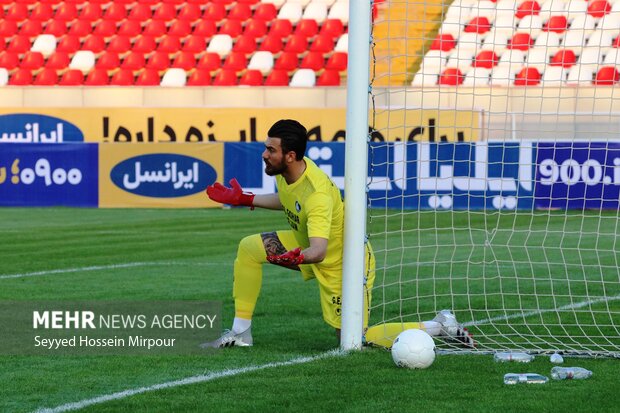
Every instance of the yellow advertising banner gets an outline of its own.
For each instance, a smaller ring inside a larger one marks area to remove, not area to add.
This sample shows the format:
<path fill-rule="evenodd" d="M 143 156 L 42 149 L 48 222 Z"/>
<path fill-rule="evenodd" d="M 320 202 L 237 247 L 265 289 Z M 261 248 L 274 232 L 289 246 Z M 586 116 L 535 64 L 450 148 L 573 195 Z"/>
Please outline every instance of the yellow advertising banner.
<path fill-rule="evenodd" d="M 346 110 L 338 108 L 333 109 L 243 108 L 60 108 L 53 109 L 41 108 L 0 108 L 0 142 L 75 142 L 80 141 L 106 143 L 183 143 L 264 141 L 271 125 L 281 118 L 297 119 L 308 129 L 310 140 L 328 142 L 345 140 Z M 401 109 L 377 110 L 370 118 L 370 122 L 374 127 L 373 140 L 445 141 L 450 142 L 479 140 L 480 111 Z"/>
<path fill-rule="evenodd" d="M 164 144 L 147 144 L 138 145 L 99 145 L 99 207 L 154 207 L 173 208 L 206 207 L 221 206 L 209 199 L 204 192 L 207 186 L 223 176 L 223 144 L 190 144 L 186 145 Z"/>

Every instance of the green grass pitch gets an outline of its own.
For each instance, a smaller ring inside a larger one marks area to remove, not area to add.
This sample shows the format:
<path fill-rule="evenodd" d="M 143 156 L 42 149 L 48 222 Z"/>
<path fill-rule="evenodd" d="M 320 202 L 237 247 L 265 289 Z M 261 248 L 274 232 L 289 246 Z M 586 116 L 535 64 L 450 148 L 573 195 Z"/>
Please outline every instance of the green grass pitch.
<path fill-rule="evenodd" d="M 590 380 L 550 382 L 544 385 L 504 386 L 502 376 L 509 372 L 538 372 L 548 376 L 552 366 L 547 356 L 539 356 L 530 364 L 496 364 L 490 355 L 440 354 L 428 370 L 406 370 L 395 367 L 387 350 L 373 349 L 346 355 L 328 353 L 338 346 L 333 331 L 322 321 L 316 282 L 303 282 L 299 274 L 270 266 L 265 268 L 261 295 L 253 326 L 255 347 L 227 349 L 199 356 L 0 356 L 0 412 L 26 412 L 49 408 L 61 411 L 150 412 L 331 411 L 358 412 L 399 411 L 439 412 L 454 411 L 489 412 L 618 411 L 620 404 L 618 380 L 620 365 L 617 359 L 566 357 L 565 365 L 579 365 L 595 372 Z M 285 228 L 286 222 L 279 212 L 238 210 L 189 210 L 22 208 L 0 208 L 0 300 L 222 300 L 225 327 L 232 321 L 232 266 L 238 241 L 246 234 Z M 373 231 L 394 230 L 393 236 L 373 240 L 381 270 L 377 278 L 376 305 L 386 303 L 384 314 L 373 314 L 373 320 L 393 319 L 398 311 L 389 303 L 413 292 L 420 295 L 419 304 L 408 300 L 402 310 L 411 317 L 428 316 L 430 295 L 435 293 L 438 306 L 456 306 L 468 299 L 473 308 L 498 308 L 494 293 L 485 300 L 476 283 L 493 293 L 497 285 L 476 279 L 476 275 L 499 271 L 506 290 L 510 284 L 510 271 L 535 270 L 541 258 L 530 252 L 556 240 L 526 235 L 547 228 L 572 231 L 574 225 L 587 235 L 591 226 L 558 222 L 523 220 L 517 216 L 483 216 L 485 220 L 508 219 L 507 223 L 489 225 L 506 229 L 492 234 L 498 246 L 492 258 L 476 248 L 479 238 L 489 237 L 470 228 L 485 227 L 472 221 L 472 215 L 422 213 L 390 217 L 374 214 Z M 453 274 L 472 274 L 472 280 L 455 277 L 451 282 L 441 273 L 432 288 L 424 282 L 405 286 L 405 295 L 393 284 L 404 273 L 402 267 L 386 268 L 404 251 L 420 264 L 409 269 L 420 281 L 433 276 L 431 269 L 443 266 Z M 532 297 L 532 286 L 517 279 L 522 304 Z M 463 245 L 468 248 L 447 248 L 438 253 L 418 247 L 425 241 L 431 245 Z M 552 269 L 543 274 L 551 287 L 559 288 L 562 278 Z M 528 334 L 507 335 L 515 342 L 533 339 L 543 323 Z M 473 321 L 496 313 L 468 311 L 462 321 Z M 550 290 L 540 290 L 539 308 L 550 304 Z M 595 275 L 608 288 L 613 287 L 606 269 Z M 498 339 L 491 331 L 472 324 L 474 333 Z M 449 282 L 453 292 L 469 291 L 470 297 L 442 294 Z M 586 236 L 580 238 L 585 252 L 594 241 Z M 578 297 L 583 293 L 578 284 L 567 284 Z M 616 315 L 618 300 L 604 303 Z M 457 228 L 449 230 L 425 233 L 423 228 Z M 618 322 L 606 328 L 617 337 Z M 599 256 L 600 263 L 616 258 Z M 499 246 L 524 245 L 523 249 Z"/>

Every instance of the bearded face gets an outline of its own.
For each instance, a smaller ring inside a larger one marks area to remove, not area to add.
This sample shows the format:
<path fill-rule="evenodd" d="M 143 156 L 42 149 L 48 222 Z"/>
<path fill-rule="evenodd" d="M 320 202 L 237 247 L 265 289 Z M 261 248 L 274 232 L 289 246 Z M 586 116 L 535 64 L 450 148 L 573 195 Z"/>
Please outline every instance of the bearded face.
<path fill-rule="evenodd" d="M 288 167 L 280 142 L 280 138 L 273 138 L 269 137 L 265 142 L 265 149 L 262 155 L 263 160 L 265 164 L 265 173 L 270 176 L 273 176 L 281 174 L 287 171 Z"/>

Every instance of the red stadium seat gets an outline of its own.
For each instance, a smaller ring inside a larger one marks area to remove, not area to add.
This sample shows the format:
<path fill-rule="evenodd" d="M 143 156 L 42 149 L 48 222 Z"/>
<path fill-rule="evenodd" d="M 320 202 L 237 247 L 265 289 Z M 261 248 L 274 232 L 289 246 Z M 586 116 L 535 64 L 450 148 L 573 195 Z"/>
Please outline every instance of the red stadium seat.
<path fill-rule="evenodd" d="M 0 19 L 0 36 L 6 37 L 10 37 L 14 35 L 18 32 L 18 26 L 16 22 L 14 21 L 4 20 Z"/>
<path fill-rule="evenodd" d="M 85 38 L 80 50 L 89 50 L 96 54 L 101 52 L 105 50 L 106 46 L 105 42 L 103 38 L 95 35 L 90 35 Z"/>
<path fill-rule="evenodd" d="M 157 51 L 150 56 L 147 62 L 145 67 L 148 69 L 154 69 L 159 71 L 167 69 L 170 65 L 170 58 L 168 52 L 161 51 Z"/>
<path fill-rule="evenodd" d="M 53 10 L 51 4 L 41 3 L 36 3 L 36 4 L 30 14 L 29 20 L 34 20 L 44 22 L 51 20 L 53 15 Z"/>
<path fill-rule="evenodd" d="M 464 80 L 464 76 L 461 71 L 457 68 L 446 68 L 439 77 L 438 83 L 439 85 L 456 86 L 462 84 Z"/>
<path fill-rule="evenodd" d="M 237 85 L 237 78 L 236 71 L 232 70 L 226 70 L 224 69 L 217 72 L 213 80 L 213 86 L 233 86 Z"/>
<path fill-rule="evenodd" d="M 330 70 L 343 71 L 347 69 L 348 58 L 348 54 L 344 52 L 335 52 L 329 57 L 325 66 L 326 69 Z"/>
<path fill-rule="evenodd" d="M 196 67 L 196 60 L 195 56 L 193 52 L 181 52 L 175 57 L 174 61 L 170 67 L 177 68 L 181 68 L 186 71 L 190 71 Z"/>
<path fill-rule="evenodd" d="M 5 51 L 1 51 L 3 52 L 0 52 L 0 68 L 4 68 L 8 70 L 12 70 L 16 68 L 18 66 L 19 62 L 19 58 L 17 53 L 13 53 Z"/>
<path fill-rule="evenodd" d="M 67 26 L 66 22 L 59 21 L 55 20 L 50 20 L 45 26 L 43 33 L 48 34 L 54 35 L 57 39 L 67 33 Z M 4 23 L 9 23 L 9 21 L 4 20 L 0 20 L 0 35 L 3 35 L 1 27 L 2 27 Z"/>
<path fill-rule="evenodd" d="M 61 52 L 73 53 L 80 49 L 80 41 L 79 37 L 67 34 L 60 39 L 55 50 Z"/>
<path fill-rule="evenodd" d="M 59 81 L 59 85 L 64 86 L 78 86 L 84 84 L 84 76 L 81 70 L 72 69 L 74 70 L 69 70 L 64 73 Z"/>
<path fill-rule="evenodd" d="M 189 35 L 185 40 L 181 49 L 183 52 L 201 53 L 205 51 L 207 47 L 207 44 L 204 36 L 196 35 Z"/>
<path fill-rule="evenodd" d="M 514 84 L 516 86 L 535 86 L 540 84 L 541 76 L 537 68 L 533 67 L 524 67 L 516 74 Z"/>
<path fill-rule="evenodd" d="M 532 38 L 529 33 L 524 33 L 522 32 L 514 34 L 507 48 L 509 49 L 527 51 L 533 46 L 534 42 Z"/>
<path fill-rule="evenodd" d="M 146 21 L 150 19 L 152 15 L 152 11 L 150 5 L 142 3 L 136 3 L 130 10 L 127 19 L 135 21 L 142 22 Z"/>
<path fill-rule="evenodd" d="M 588 6 L 588 13 L 595 18 L 601 18 L 605 15 L 610 13 L 612 8 L 610 4 L 605 0 L 592 0 Z"/>
<path fill-rule="evenodd" d="M 109 78 L 106 69 L 100 69 L 96 68 L 91 70 L 84 81 L 84 85 L 91 86 L 104 86 L 109 84 Z"/>
<path fill-rule="evenodd" d="M 325 60 L 322 52 L 309 52 L 303 57 L 299 67 L 305 69 L 311 69 L 317 72 L 323 68 L 325 64 Z"/>
<path fill-rule="evenodd" d="M 132 51 L 124 58 L 122 62 L 120 67 L 123 69 L 132 70 L 138 70 L 144 67 L 146 62 L 145 61 L 145 57 L 143 53 L 135 51 Z"/>
<path fill-rule="evenodd" d="M 316 36 L 318 34 L 319 30 L 318 24 L 316 20 L 312 19 L 302 19 L 296 25 L 294 33 L 297 35 L 301 35 L 307 38 Z"/>
<path fill-rule="evenodd" d="M 470 20 L 466 25 L 463 32 L 470 33 L 475 33 L 482 34 L 490 31 L 491 25 L 488 18 L 484 16 L 478 16 Z"/>
<path fill-rule="evenodd" d="M 568 22 L 566 16 L 562 15 L 552 15 L 547 22 L 543 25 L 543 31 L 553 32 L 558 33 L 562 33 L 566 31 L 568 27 Z"/>
<path fill-rule="evenodd" d="M 609 86 L 616 84 L 620 79 L 620 74 L 616 68 L 612 66 L 606 66 L 599 69 L 593 82 L 594 84 L 598 86 L 602 85 Z"/>
<path fill-rule="evenodd" d="M 22 21 L 28 18 L 28 8 L 26 4 L 22 3 L 13 3 L 9 8 L 5 14 L 4 19 L 13 21 L 18 22 Z M 9 80 L 9 84 L 11 84 L 10 82 Z"/>
<path fill-rule="evenodd" d="M 35 37 L 42 33 L 43 27 L 41 21 L 31 20 L 25 20 L 21 25 L 17 34 L 30 37 Z"/>
<path fill-rule="evenodd" d="M 240 35 L 237 39 L 234 44 L 232 51 L 235 52 L 245 53 L 247 54 L 252 53 L 257 50 L 257 46 L 256 39 L 252 36 L 244 35 Z"/>
<path fill-rule="evenodd" d="M 237 20 L 225 20 L 223 24 L 218 28 L 218 34 L 227 34 L 234 38 L 238 37 L 243 31 L 243 27 L 241 21 Z"/>
<path fill-rule="evenodd" d="M 185 37 L 191 34 L 192 30 L 190 22 L 185 20 L 174 20 L 170 25 L 167 30 L 168 36 L 175 36 L 180 38 Z"/>
<path fill-rule="evenodd" d="M 31 44 L 31 40 L 30 42 L 29 36 L 15 35 L 9 42 L 6 50 L 17 53 L 24 53 L 30 50 Z"/>
<path fill-rule="evenodd" d="M 35 52 L 29 51 L 24 54 L 19 67 L 26 69 L 35 70 L 40 68 L 44 65 L 45 61 L 44 56 L 39 52 Z"/>
<path fill-rule="evenodd" d="M 114 73 L 110 81 L 110 85 L 115 86 L 131 86 L 134 82 L 134 78 L 133 71 L 128 69 L 123 69 Z"/>
<path fill-rule="evenodd" d="M 332 70 L 325 70 L 318 77 L 316 82 L 316 86 L 340 86 L 340 75 L 338 71 Z"/>
<path fill-rule="evenodd" d="M 136 80 L 135 85 L 140 86 L 159 86 L 160 82 L 160 79 L 158 71 L 154 69 L 148 69 L 141 71 Z"/>
<path fill-rule="evenodd" d="M 77 8 L 75 4 L 71 3 L 64 3 L 60 3 L 60 4 L 56 10 L 54 17 L 55 20 L 70 21 L 76 19 L 78 16 Z"/>
<path fill-rule="evenodd" d="M 274 69 L 279 70 L 292 71 L 296 69 L 299 64 L 298 57 L 297 53 L 291 52 L 282 52 L 276 60 L 274 64 Z"/>
<path fill-rule="evenodd" d="M 193 22 L 197 20 L 201 17 L 201 13 L 200 6 L 196 4 L 189 3 L 182 6 L 178 14 L 177 19 L 181 21 Z"/>
<path fill-rule="evenodd" d="M 131 39 L 129 36 L 119 35 L 117 34 L 111 38 L 108 44 L 107 51 L 113 52 L 119 54 L 128 52 L 131 48 Z"/>
<path fill-rule="evenodd" d="M 52 86 L 58 84 L 58 76 L 57 71 L 53 69 L 46 68 L 38 73 L 32 84 L 38 86 Z"/>
<path fill-rule="evenodd" d="M 18 86 L 24 86 L 32 84 L 33 79 L 32 72 L 26 69 L 18 69 L 9 79 L 8 84 Z"/>
<path fill-rule="evenodd" d="M 141 25 L 139 21 L 131 20 L 123 20 L 120 25 L 118 29 L 117 34 L 125 36 L 133 37 L 137 36 L 141 33 L 142 29 Z"/>
<path fill-rule="evenodd" d="M 220 68 L 222 63 L 219 54 L 210 52 L 207 52 L 200 57 L 197 64 L 197 68 L 201 70 L 214 71 Z"/>
<path fill-rule="evenodd" d="M 139 36 L 135 41 L 132 47 L 132 51 L 136 52 L 145 53 L 149 53 L 155 50 L 157 45 L 153 37 L 149 36 Z"/>
<path fill-rule="evenodd" d="M 211 84 L 211 76 L 209 70 L 194 70 L 190 75 L 187 81 L 186 86 L 207 86 Z"/>
<path fill-rule="evenodd" d="M 484 68 L 491 69 L 498 64 L 499 58 L 497 54 L 492 50 L 482 50 L 476 56 L 473 62 L 472 66 L 475 68 Z"/>
<path fill-rule="evenodd" d="M 265 36 L 267 32 L 267 25 L 265 21 L 256 19 L 250 19 L 246 24 L 243 31 L 243 35 L 250 36 L 255 37 L 253 38 L 261 37 Z"/>
<path fill-rule="evenodd" d="M 116 23 L 112 21 L 106 20 L 102 20 L 96 23 L 93 34 L 106 38 L 108 38 L 116 34 Z"/>
<path fill-rule="evenodd" d="M 69 54 L 65 52 L 55 52 L 49 56 L 44 66 L 51 69 L 60 70 L 64 69 L 69 66 L 70 62 Z"/>
<path fill-rule="evenodd" d="M 157 52 L 175 53 L 181 50 L 181 43 L 178 37 L 166 36 L 160 42 L 157 46 Z"/>
<path fill-rule="evenodd" d="M 223 4 L 215 3 L 207 3 L 202 16 L 203 19 L 218 22 L 222 20 L 226 17 L 226 9 Z"/>
<path fill-rule="evenodd" d="M 261 3 L 256 6 L 254 13 L 254 19 L 258 19 L 270 22 L 273 22 L 277 17 L 278 11 L 275 5 L 271 3 Z"/>
<path fill-rule="evenodd" d="M 94 21 L 99 20 L 102 16 L 102 9 L 100 4 L 90 2 L 85 4 L 78 14 L 78 19 L 81 20 Z"/>
<path fill-rule="evenodd" d="M 97 60 L 95 64 L 95 68 L 110 70 L 120 67 L 120 59 L 118 53 L 108 50 L 101 55 Z"/>
<path fill-rule="evenodd" d="M 288 72 L 284 70 L 272 70 L 267 76 L 264 83 L 265 86 L 288 86 L 289 80 Z"/>
<path fill-rule="evenodd" d="M 127 9 L 125 5 L 117 2 L 111 2 L 109 6 L 105 10 L 103 14 L 103 20 L 110 20 L 115 22 L 120 21 L 126 18 L 127 14 Z"/>
<path fill-rule="evenodd" d="M 252 11 L 249 4 L 246 4 L 237 2 L 228 12 L 227 19 L 234 20 L 238 20 L 242 22 L 248 19 L 252 16 Z"/>
<path fill-rule="evenodd" d="M 193 34 L 206 37 L 210 37 L 217 33 L 217 27 L 215 21 L 207 20 L 199 20 L 194 27 Z"/>
<path fill-rule="evenodd" d="M 228 70 L 235 71 L 239 71 L 247 67 L 247 59 L 245 53 L 239 52 L 230 52 L 226 57 L 222 66 L 223 69 Z"/>
<path fill-rule="evenodd" d="M 165 21 L 161 20 L 149 20 L 145 25 L 142 32 L 142 35 L 150 36 L 156 38 L 160 37 L 166 34 L 167 28 Z"/>
<path fill-rule="evenodd" d="M 576 57 L 574 51 L 570 49 L 563 49 L 556 52 L 551 59 L 550 66 L 560 66 L 566 68 L 571 67 L 576 64 Z"/>
<path fill-rule="evenodd" d="M 334 50 L 334 39 L 329 36 L 322 35 L 318 35 L 312 43 L 310 47 L 310 51 L 317 52 L 326 53 L 330 52 Z"/>
<path fill-rule="evenodd" d="M 293 30 L 293 26 L 290 20 L 286 19 L 275 19 L 271 24 L 268 33 L 270 35 L 276 36 L 282 38 L 280 39 L 287 37 L 292 34 Z"/>
<path fill-rule="evenodd" d="M 90 34 L 93 30 L 92 25 L 90 21 L 80 20 L 74 20 L 70 25 L 68 32 L 71 35 L 79 37 L 84 37 Z"/>
<path fill-rule="evenodd" d="M 176 16 L 176 9 L 174 4 L 168 3 L 161 3 L 155 10 L 152 17 L 155 20 L 168 21 L 173 20 Z"/>
<path fill-rule="evenodd" d="M 292 34 L 289 38 L 284 48 L 284 51 L 287 52 L 302 53 L 308 50 L 308 40 L 303 36 L 296 35 Z M 271 52 L 274 53 L 276 52 Z"/>
<path fill-rule="evenodd" d="M 280 36 L 268 34 L 263 40 L 259 48 L 260 51 L 268 51 L 274 54 L 276 54 L 282 51 L 284 46 L 282 39 Z"/>
<path fill-rule="evenodd" d="M 247 70 L 241 77 L 239 81 L 239 85 L 248 86 L 261 86 L 263 82 L 263 78 L 262 73 L 258 70 Z"/>
<path fill-rule="evenodd" d="M 329 36 L 333 38 L 339 38 L 344 32 L 344 26 L 341 19 L 326 19 L 321 26 L 319 34 Z"/>
<path fill-rule="evenodd" d="M 540 12 L 540 6 L 537 1 L 533 0 L 526 0 L 518 6 L 515 16 L 520 19 L 528 15 L 538 15 Z"/>
<path fill-rule="evenodd" d="M 613 39 L 612 44 L 611 46 L 615 48 L 620 48 L 620 36 L 618 36 Z"/>

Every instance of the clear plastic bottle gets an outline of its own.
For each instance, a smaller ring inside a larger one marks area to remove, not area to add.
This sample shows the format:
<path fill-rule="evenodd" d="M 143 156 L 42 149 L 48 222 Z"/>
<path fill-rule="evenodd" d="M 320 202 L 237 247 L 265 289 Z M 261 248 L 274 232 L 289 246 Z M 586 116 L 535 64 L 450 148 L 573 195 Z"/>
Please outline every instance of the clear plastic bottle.
<path fill-rule="evenodd" d="M 499 352 L 494 354 L 494 360 L 497 362 L 507 362 L 512 361 L 524 363 L 528 363 L 534 359 L 534 356 L 526 353 L 520 352 Z"/>
<path fill-rule="evenodd" d="M 551 376 L 554 380 L 577 379 L 586 379 L 592 376 L 593 372 L 584 368 L 578 367 L 553 367 L 551 371 Z"/>
<path fill-rule="evenodd" d="M 508 373 L 504 375 L 504 384 L 511 384 L 509 385 L 522 383 L 537 384 L 542 384 L 547 383 L 548 379 L 547 377 L 536 373 Z"/>
<path fill-rule="evenodd" d="M 556 364 L 562 364 L 564 360 L 563 361 L 563 357 L 560 354 L 556 352 L 550 356 L 550 362 Z"/>

